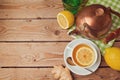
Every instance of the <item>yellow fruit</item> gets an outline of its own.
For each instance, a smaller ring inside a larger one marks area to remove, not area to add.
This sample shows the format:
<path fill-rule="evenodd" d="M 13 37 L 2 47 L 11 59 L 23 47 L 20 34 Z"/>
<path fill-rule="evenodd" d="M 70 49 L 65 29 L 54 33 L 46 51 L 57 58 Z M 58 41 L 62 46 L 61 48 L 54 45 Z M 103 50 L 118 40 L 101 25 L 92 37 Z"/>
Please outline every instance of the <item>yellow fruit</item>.
<path fill-rule="evenodd" d="M 94 54 L 93 50 L 88 47 L 84 47 L 80 48 L 77 52 L 76 58 L 77 60 L 80 64 L 85 66 L 86 65 L 91 65 L 93 63 L 94 59 Z"/>
<path fill-rule="evenodd" d="M 74 15 L 70 12 L 66 10 L 59 12 L 57 16 L 57 21 L 61 28 L 66 29 L 70 27 L 74 24 Z"/>
<path fill-rule="evenodd" d="M 112 48 L 107 48 L 105 49 L 105 53 L 104 57 L 107 64 L 113 69 L 120 71 L 120 48 L 114 47 L 110 47 Z"/>

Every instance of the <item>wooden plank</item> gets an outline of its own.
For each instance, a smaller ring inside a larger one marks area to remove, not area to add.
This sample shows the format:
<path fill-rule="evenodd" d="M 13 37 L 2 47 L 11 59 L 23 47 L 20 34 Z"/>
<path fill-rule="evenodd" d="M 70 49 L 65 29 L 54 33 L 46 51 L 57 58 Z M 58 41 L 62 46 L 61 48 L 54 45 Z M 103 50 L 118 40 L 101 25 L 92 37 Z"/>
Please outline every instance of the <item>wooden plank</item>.
<path fill-rule="evenodd" d="M 57 13 L 62 10 L 63 10 L 63 6 L 61 1 L 63 0 L 46 0 L 48 1 L 44 0 L 0 0 L 0 18 L 56 18 Z"/>
<path fill-rule="evenodd" d="M 120 40 L 119 42 L 115 42 L 114 45 L 114 47 L 119 47 L 120 49 Z"/>
<path fill-rule="evenodd" d="M 51 42 L 53 43 L 42 42 L 40 43 L 0 43 L 0 66 L 48 66 L 59 65 L 57 64 L 61 65 L 64 64 L 63 57 L 63 55 L 64 49 L 67 44 L 67 42 L 61 42 L 57 43 L 57 42 L 55 43 Z"/>
<path fill-rule="evenodd" d="M 67 34 L 68 31 L 66 30 L 61 29 L 56 20 L 57 19 L 44 19 L 40 20 L 0 20 L 0 41 L 69 41 L 73 39 L 68 35 Z M 120 38 L 118 39 L 116 40 L 119 40 Z"/>
<path fill-rule="evenodd" d="M 69 42 L 38 42 L 40 43 L 36 42 L 38 43 L 0 43 L 0 66 L 51 66 L 60 64 L 58 65 L 64 65 L 63 56 L 64 49 L 65 47 L 68 43 Z M 105 62 L 103 56 L 102 59 L 100 67 L 101 66 L 107 66 L 107 64 Z M 118 44 L 117 42 L 116 44 Z"/>
<path fill-rule="evenodd" d="M 5 68 L 7 69 L 3 68 L 5 69 L 0 69 L 0 80 L 55 80 L 53 77 L 53 75 L 51 75 L 51 69 L 47 68 L 22 68 L 18 69 L 20 68 L 16 68 L 10 69 L 12 68 Z"/>
<path fill-rule="evenodd" d="M 52 68 L 1 68 L 0 71 L 0 80 L 55 80 L 53 77 L 53 75 L 51 73 Z M 92 74 L 87 76 L 83 76 L 77 75 L 72 73 L 72 74 L 74 78 L 74 80 L 120 80 L 120 72 L 115 71 L 109 68 L 99 68 L 96 72 Z"/>
<path fill-rule="evenodd" d="M 0 20 L 0 41 L 68 41 L 73 39 L 71 37 L 67 35 L 67 30 L 65 30 L 61 29 L 56 20 L 57 19 L 53 20 L 55 19 L 49 20 L 50 19 L 45 20 L 47 19 L 42 20 L 44 19 L 40 20 Z"/>
<path fill-rule="evenodd" d="M 75 80 L 120 80 L 120 72 L 113 70 L 110 68 L 99 68 L 97 71 L 90 75 L 86 76 L 84 76 L 74 75 Z"/>
<path fill-rule="evenodd" d="M 48 66 L 59 65 L 57 64 L 62 65 L 64 65 L 63 56 L 64 49 L 65 47 L 68 43 L 69 42 L 38 42 L 40 43 L 36 42 L 38 43 L 0 43 L 0 66 Z M 107 66 L 107 64 L 105 62 L 103 56 L 102 59 L 100 67 L 101 66 Z"/>

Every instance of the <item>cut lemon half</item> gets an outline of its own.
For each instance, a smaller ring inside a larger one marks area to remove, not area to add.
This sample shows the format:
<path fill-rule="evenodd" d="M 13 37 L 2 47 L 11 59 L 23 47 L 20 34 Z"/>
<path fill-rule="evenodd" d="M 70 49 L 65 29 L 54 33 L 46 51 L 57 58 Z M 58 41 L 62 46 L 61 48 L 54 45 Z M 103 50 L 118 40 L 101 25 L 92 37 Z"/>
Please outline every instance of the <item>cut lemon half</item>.
<path fill-rule="evenodd" d="M 93 50 L 91 48 L 87 47 L 83 47 L 79 49 L 76 54 L 76 58 L 79 64 L 83 66 L 88 66 L 92 64 L 94 60 L 95 55 L 94 54 Z"/>
<path fill-rule="evenodd" d="M 62 29 L 66 29 L 70 27 L 74 24 L 74 15 L 70 12 L 66 10 L 62 11 L 57 14 L 57 21 L 60 26 Z"/>

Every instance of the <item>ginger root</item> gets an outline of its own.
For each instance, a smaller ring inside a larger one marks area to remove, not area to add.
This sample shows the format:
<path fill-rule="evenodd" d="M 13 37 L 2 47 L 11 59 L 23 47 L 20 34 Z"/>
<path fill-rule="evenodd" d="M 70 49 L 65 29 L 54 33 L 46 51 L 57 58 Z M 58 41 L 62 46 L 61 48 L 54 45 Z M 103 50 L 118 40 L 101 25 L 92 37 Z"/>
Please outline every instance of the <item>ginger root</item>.
<path fill-rule="evenodd" d="M 65 67 L 65 68 L 62 66 L 54 66 L 53 71 L 52 69 L 52 74 L 54 74 L 54 78 L 56 79 L 63 80 L 73 80 L 69 70 L 67 70 L 69 69 Z"/>

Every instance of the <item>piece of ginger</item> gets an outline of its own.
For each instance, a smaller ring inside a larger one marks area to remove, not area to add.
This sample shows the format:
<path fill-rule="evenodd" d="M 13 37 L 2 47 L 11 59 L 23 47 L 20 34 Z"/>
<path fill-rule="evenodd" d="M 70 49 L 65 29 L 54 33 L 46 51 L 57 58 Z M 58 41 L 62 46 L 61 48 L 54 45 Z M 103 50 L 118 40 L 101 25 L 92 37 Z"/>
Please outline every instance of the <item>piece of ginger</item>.
<path fill-rule="evenodd" d="M 63 80 L 73 80 L 71 75 L 69 69 L 65 67 L 65 68 L 62 66 L 54 66 L 53 71 L 52 69 L 52 74 L 54 74 L 54 78 L 56 79 Z"/>

